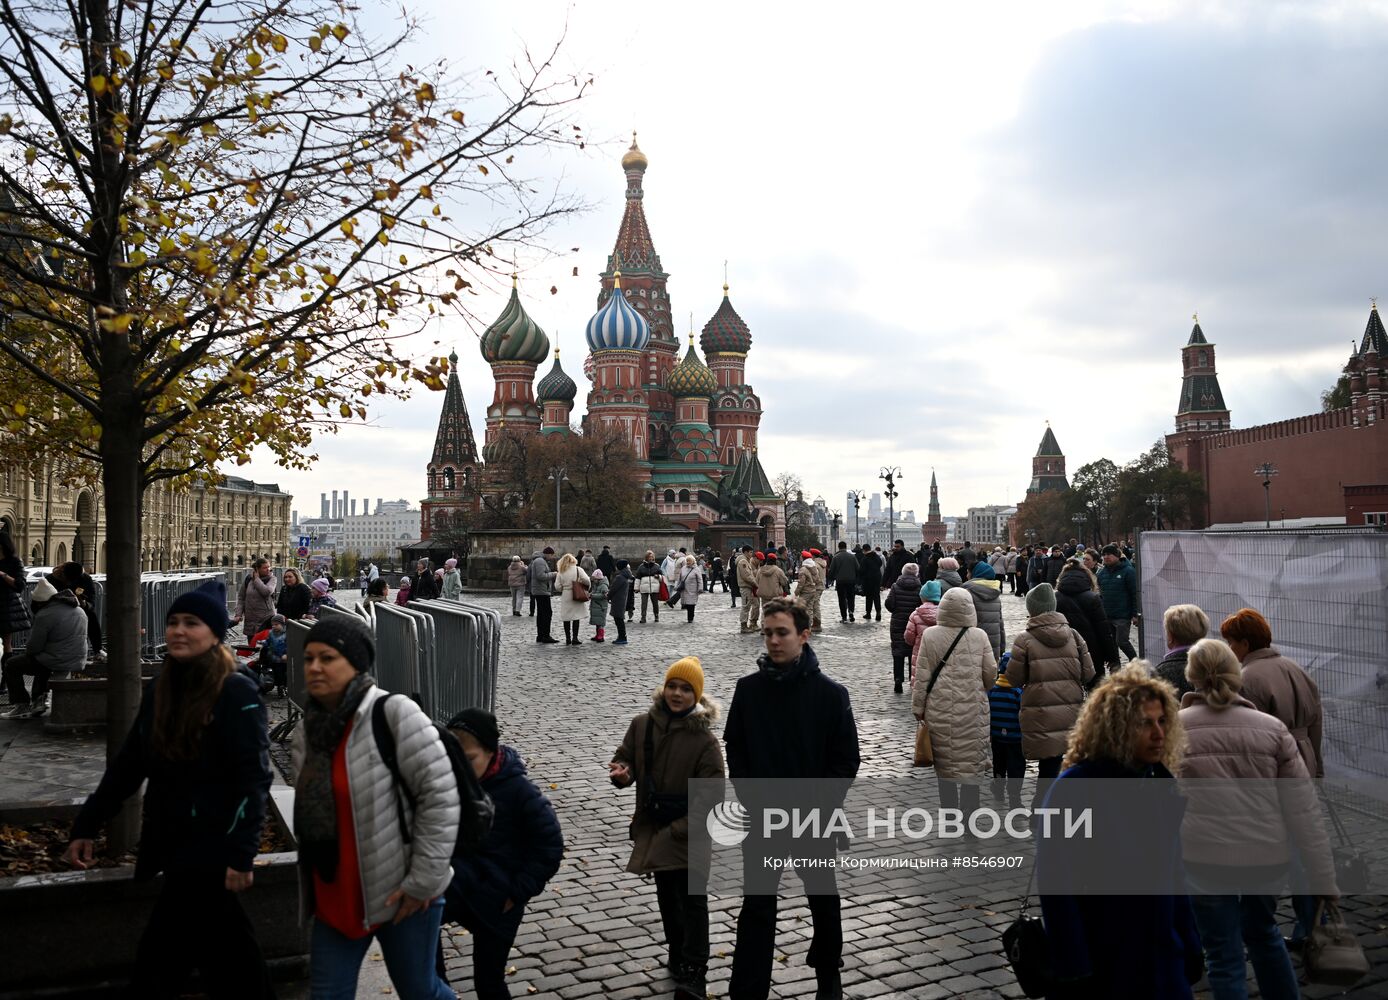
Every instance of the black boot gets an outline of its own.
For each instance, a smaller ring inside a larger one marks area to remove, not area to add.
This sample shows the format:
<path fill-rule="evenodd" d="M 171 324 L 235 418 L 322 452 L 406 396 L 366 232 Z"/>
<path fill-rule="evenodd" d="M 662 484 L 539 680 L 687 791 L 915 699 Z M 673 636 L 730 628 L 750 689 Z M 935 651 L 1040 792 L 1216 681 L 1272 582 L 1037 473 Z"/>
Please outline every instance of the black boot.
<path fill-rule="evenodd" d="M 705 1000 L 707 995 L 706 972 L 706 966 L 680 965 L 675 974 L 675 997 L 679 1000 Z"/>
<path fill-rule="evenodd" d="M 836 969 L 816 969 L 816 975 L 817 983 L 816 1000 L 843 1000 L 843 992 L 840 971 Z"/>

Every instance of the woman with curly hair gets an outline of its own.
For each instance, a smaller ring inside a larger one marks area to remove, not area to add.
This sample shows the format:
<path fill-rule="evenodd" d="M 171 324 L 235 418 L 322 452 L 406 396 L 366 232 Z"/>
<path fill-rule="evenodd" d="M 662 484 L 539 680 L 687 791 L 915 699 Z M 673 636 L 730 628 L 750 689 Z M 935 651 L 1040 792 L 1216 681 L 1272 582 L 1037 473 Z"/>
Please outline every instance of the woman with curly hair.
<path fill-rule="evenodd" d="M 1138 660 L 1113 674 L 1087 698 L 1070 737 L 1063 770 L 1046 797 L 1044 806 L 1074 812 L 1092 808 L 1095 818 L 1093 839 L 1062 838 L 1058 833 L 1037 837 L 1036 879 L 1055 981 L 1046 996 L 1052 1000 L 1125 996 L 1155 1000 L 1188 1000 L 1203 971 L 1203 958 L 1190 899 L 1185 895 L 1180 832 L 1184 811 L 1173 777 L 1183 757 L 1186 740 L 1172 686 L 1151 676 L 1147 662 Z M 1111 895 L 1115 874 L 1129 874 L 1146 885 L 1170 886 L 1170 894 Z M 1094 779 L 1166 780 L 1159 785 L 1143 786 L 1140 800 L 1130 788 L 1115 788 L 1112 796 L 1097 796 Z"/>

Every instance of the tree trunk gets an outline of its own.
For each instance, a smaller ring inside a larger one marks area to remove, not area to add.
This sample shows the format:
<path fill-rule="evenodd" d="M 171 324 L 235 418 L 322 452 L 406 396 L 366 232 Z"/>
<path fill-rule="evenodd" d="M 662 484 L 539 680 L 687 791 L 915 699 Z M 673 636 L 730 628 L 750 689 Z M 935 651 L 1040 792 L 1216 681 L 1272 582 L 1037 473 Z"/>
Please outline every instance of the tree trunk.
<path fill-rule="evenodd" d="M 106 607 L 108 664 L 107 735 L 107 761 L 114 758 L 137 716 L 141 695 L 141 616 L 140 612 L 141 540 L 141 437 L 137 421 L 129 421 L 125 427 L 108 420 L 101 441 L 102 475 L 107 527 Z M 140 795 L 131 796 L 108 830 L 112 853 L 128 852 L 138 840 L 140 817 Z"/>

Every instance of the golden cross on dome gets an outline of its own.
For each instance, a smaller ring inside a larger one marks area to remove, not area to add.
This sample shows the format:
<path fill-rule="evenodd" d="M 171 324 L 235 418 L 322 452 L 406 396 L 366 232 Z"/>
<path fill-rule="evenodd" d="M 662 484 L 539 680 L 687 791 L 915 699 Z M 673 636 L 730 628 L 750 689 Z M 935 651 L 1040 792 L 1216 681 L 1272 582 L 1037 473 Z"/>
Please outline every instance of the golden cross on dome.
<path fill-rule="evenodd" d="M 1198 311 L 1194 313 L 1193 312 L 1192 317 L 1193 321 L 1198 325 Z"/>

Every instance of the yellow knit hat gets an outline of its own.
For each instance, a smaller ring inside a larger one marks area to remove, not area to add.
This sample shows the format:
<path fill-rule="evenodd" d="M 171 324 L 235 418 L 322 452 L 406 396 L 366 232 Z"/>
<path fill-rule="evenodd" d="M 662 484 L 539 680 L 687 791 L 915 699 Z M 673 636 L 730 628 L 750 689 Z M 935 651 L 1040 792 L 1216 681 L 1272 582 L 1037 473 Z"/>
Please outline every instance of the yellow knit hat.
<path fill-rule="evenodd" d="M 693 656 L 688 656 L 677 661 L 668 668 L 664 679 L 667 684 L 672 679 L 678 679 L 690 685 L 693 689 L 696 703 L 702 698 L 704 683 L 704 675 L 699 658 Z"/>

